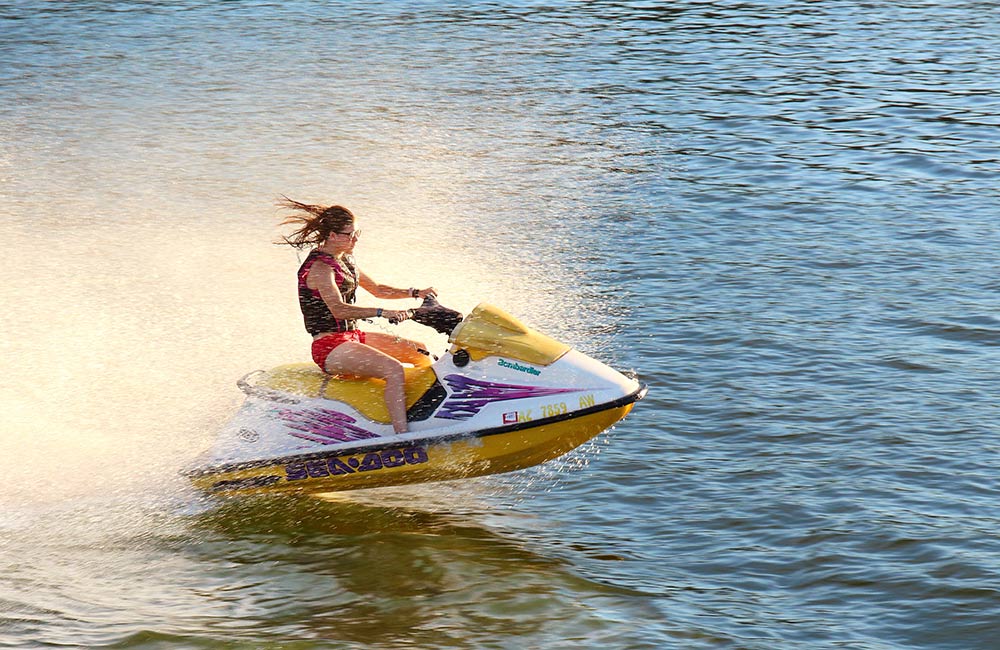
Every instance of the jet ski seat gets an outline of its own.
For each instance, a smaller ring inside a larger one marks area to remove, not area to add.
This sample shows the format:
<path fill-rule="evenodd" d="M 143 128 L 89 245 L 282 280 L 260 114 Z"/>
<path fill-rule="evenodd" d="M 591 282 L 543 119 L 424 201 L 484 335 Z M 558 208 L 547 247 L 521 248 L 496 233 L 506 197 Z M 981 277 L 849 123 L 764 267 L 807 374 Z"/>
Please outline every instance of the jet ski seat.
<path fill-rule="evenodd" d="M 414 319 L 443 333 L 450 332 L 451 352 L 463 351 L 476 362 L 491 356 L 501 356 L 541 366 L 551 365 L 571 348 L 530 328 L 509 314 L 483 302 L 463 319 L 460 313 L 442 306 L 430 295 L 414 315 Z M 346 403 L 370 420 L 382 423 L 392 422 L 384 399 L 384 379 L 328 375 L 311 363 L 293 363 L 275 367 L 268 371 L 258 371 L 261 375 L 252 387 L 246 381 L 249 375 L 239 382 L 244 391 L 281 401 L 284 395 L 334 400 Z M 406 404 L 409 420 L 422 419 L 428 416 L 447 395 L 431 366 L 415 367 L 404 366 Z"/>
<path fill-rule="evenodd" d="M 263 388 L 306 397 L 317 397 L 340 401 L 348 404 L 371 420 L 383 423 L 391 422 L 384 398 L 385 381 L 377 378 L 364 378 L 330 375 L 319 370 L 313 363 L 295 363 L 278 366 L 266 372 L 255 384 L 255 388 Z M 406 404 L 408 410 L 437 383 L 436 375 L 430 366 L 420 367 L 404 367 Z"/>

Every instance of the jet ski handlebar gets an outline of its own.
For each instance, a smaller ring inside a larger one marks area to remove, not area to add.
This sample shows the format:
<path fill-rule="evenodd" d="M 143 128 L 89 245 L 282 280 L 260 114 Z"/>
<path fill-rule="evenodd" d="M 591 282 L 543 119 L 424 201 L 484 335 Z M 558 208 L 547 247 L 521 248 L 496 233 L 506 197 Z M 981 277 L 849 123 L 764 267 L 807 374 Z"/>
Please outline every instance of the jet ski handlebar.
<path fill-rule="evenodd" d="M 409 309 L 402 312 L 407 315 L 402 318 L 387 317 L 387 319 L 391 324 L 395 325 L 400 323 L 406 320 L 412 319 L 416 309 Z"/>
<path fill-rule="evenodd" d="M 445 307 L 439 303 L 434 295 L 428 295 L 424 299 L 420 307 L 410 310 L 412 319 L 441 333 L 450 335 L 453 330 L 465 318 L 460 312 Z"/>

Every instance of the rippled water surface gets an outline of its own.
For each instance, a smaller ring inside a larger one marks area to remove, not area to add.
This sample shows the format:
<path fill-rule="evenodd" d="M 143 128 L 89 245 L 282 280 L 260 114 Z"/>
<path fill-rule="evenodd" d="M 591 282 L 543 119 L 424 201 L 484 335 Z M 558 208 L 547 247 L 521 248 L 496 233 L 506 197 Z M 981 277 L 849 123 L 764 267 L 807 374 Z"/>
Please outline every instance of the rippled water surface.
<path fill-rule="evenodd" d="M 851 2 L 324 3 L 0 2 L 0 203 L 3 387 L 0 393 L 0 643 L 5 647 L 230 648 L 994 648 L 1000 611 L 997 366 L 1000 359 L 998 186 L 1000 7 L 996 2 Z M 291 282 L 296 254 L 277 246 L 280 195 L 351 205 L 366 228 L 358 258 L 371 275 L 399 285 L 434 284 L 445 303 L 463 309 L 487 300 L 618 368 L 636 368 L 651 391 L 624 423 L 568 457 L 517 474 L 330 498 L 204 502 L 176 475 L 239 405 L 234 379 L 252 369 L 308 357 Z"/>

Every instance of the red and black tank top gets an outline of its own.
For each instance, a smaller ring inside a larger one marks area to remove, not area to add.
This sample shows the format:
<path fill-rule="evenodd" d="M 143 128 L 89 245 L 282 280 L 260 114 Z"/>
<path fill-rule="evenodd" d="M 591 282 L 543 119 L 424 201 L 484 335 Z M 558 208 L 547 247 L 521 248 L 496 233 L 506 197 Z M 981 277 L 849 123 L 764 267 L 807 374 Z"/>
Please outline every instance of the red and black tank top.
<path fill-rule="evenodd" d="M 333 271 L 334 281 L 346 303 L 354 304 L 358 282 L 358 273 L 352 256 L 346 256 L 340 261 L 330 254 L 312 250 L 298 270 L 298 288 L 299 300 L 306 330 L 313 335 L 325 332 L 343 332 L 357 329 L 356 320 L 344 320 L 335 318 L 317 290 L 310 289 L 307 283 L 307 277 L 314 264 L 318 263 L 328 265 Z"/>

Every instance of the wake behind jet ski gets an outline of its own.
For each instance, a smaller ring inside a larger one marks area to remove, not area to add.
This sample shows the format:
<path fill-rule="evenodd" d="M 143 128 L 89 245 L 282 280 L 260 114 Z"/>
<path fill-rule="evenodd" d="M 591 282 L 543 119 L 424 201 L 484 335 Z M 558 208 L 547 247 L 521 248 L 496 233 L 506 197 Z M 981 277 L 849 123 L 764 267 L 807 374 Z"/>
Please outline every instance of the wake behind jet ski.
<path fill-rule="evenodd" d="M 197 487 L 211 493 L 326 492 L 464 478 L 513 471 L 541 463 L 570 451 L 624 418 L 646 391 L 645 386 L 572 348 L 532 329 L 496 307 L 481 303 L 466 317 L 442 306 L 430 295 L 412 315 L 413 319 L 449 335 L 450 349 L 430 366 L 405 368 L 407 433 L 394 434 L 384 396 L 384 380 L 330 376 L 312 364 L 296 363 L 251 373 L 237 382 L 247 399 L 232 420 L 222 429 L 215 445 L 184 471 Z"/>

